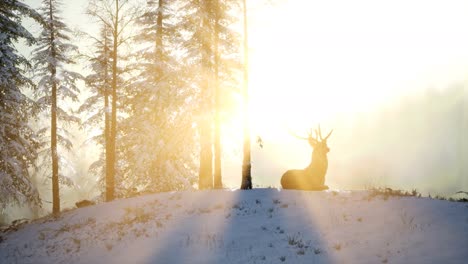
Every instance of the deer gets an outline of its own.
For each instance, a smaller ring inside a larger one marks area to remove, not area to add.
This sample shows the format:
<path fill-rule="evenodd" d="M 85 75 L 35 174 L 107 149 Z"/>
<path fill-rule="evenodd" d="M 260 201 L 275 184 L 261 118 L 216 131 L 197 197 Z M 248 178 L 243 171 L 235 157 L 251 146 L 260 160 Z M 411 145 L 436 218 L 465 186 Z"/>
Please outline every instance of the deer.
<path fill-rule="evenodd" d="M 322 136 L 320 126 L 315 131 L 316 137 L 313 136 L 313 131 L 311 128 L 307 138 L 294 135 L 296 138 L 307 140 L 309 144 L 313 149 L 311 163 L 304 169 L 300 170 L 298 169 L 286 171 L 282 176 L 281 183 L 283 189 L 313 190 L 325 190 L 329 188 L 325 183 L 325 177 L 328 167 L 328 160 L 327 155 L 330 150 L 327 144 L 327 140 L 332 134 L 333 130 L 332 129 L 324 139 Z"/>

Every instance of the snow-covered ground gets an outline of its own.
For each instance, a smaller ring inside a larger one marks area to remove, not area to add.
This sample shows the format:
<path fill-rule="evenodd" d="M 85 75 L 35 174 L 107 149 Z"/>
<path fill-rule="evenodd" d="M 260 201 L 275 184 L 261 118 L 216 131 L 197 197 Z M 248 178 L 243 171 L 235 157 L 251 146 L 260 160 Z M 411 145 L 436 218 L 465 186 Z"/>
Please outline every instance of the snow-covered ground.
<path fill-rule="evenodd" d="M 367 191 L 338 192 L 332 191 L 316 192 L 267 189 L 255 189 L 247 191 L 231 191 L 227 190 L 163 193 L 120 200 L 65 212 L 58 219 L 44 218 L 23 226 L 19 231 L 1 234 L 0 263 L 468 263 L 468 204 L 415 197 L 393 197 L 373 196 Z"/>

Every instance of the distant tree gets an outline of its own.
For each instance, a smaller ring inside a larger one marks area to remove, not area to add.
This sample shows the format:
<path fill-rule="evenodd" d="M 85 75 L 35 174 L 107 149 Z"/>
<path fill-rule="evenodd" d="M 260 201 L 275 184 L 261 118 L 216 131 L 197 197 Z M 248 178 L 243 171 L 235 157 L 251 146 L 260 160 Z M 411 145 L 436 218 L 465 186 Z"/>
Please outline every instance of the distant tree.
<path fill-rule="evenodd" d="M 28 45 L 34 44 L 35 39 L 21 23 L 25 16 L 41 22 L 40 15 L 21 1 L 11 0 L 1 0 L 0 6 L 0 125 L 0 210 L 12 203 L 21 205 L 26 204 L 37 206 L 41 205 L 39 194 L 31 179 L 31 175 L 28 169 L 33 165 L 36 159 L 38 146 L 34 131 L 28 124 L 34 113 L 34 102 L 22 93 L 22 88 L 34 86 L 32 81 L 25 75 L 25 70 L 29 68 L 30 64 L 23 56 L 19 54 L 14 45 L 16 41 L 25 40 Z"/>
<path fill-rule="evenodd" d="M 129 0 L 106 0 L 100 1 L 94 0 L 90 2 L 88 9 L 88 14 L 101 22 L 107 26 L 111 35 L 112 50 L 111 57 L 111 67 L 110 98 L 112 99 L 110 103 L 110 108 L 105 111 L 106 115 L 110 115 L 109 122 L 109 133 L 104 133 L 105 137 L 106 165 L 106 201 L 110 201 L 114 199 L 115 195 L 115 183 L 117 163 L 117 153 L 116 149 L 118 127 L 117 126 L 118 90 L 122 90 L 122 75 L 126 72 L 119 68 L 119 62 L 122 57 L 122 51 L 121 46 L 126 43 L 131 36 L 126 34 L 130 26 L 134 21 L 135 17 L 135 13 L 131 8 Z"/>
<path fill-rule="evenodd" d="M 80 107 L 79 112 L 86 115 L 82 124 L 84 129 L 86 129 L 91 135 L 86 142 L 91 142 L 100 146 L 104 151 L 108 143 L 110 136 L 110 91 L 112 64 L 111 58 L 112 50 L 112 46 L 111 33 L 108 26 L 101 22 L 101 29 L 98 37 L 87 36 L 93 39 L 93 54 L 87 57 L 89 62 L 89 66 L 91 73 L 85 77 L 85 82 L 89 90 L 90 94 Z M 93 176 L 97 176 L 99 185 L 105 187 L 105 177 L 102 176 L 106 174 L 106 155 L 110 152 L 102 151 L 98 159 L 90 165 L 89 170 Z"/>
<path fill-rule="evenodd" d="M 77 102 L 78 100 L 79 89 L 75 82 L 83 76 L 75 72 L 68 70 L 67 66 L 75 63 L 71 56 L 73 52 L 77 52 L 77 47 L 71 44 L 70 31 L 60 16 L 60 11 L 61 1 L 57 0 L 44 0 L 39 11 L 45 23 L 43 30 L 38 39 L 38 46 L 33 52 L 33 61 L 36 74 L 39 78 L 36 90 L 37 102 L 40 108 L 44 110 L 50 111 L 50 127 L 45 127 L 37 131 L 40 137 L 50 136 L 50 141 L 42 141 L 44 152 L 51 158 L 52 168 L 52 205 L 53 213 L 60 213 L 60 207 L 59 183 L 70 185 L 72 184 L 71 180 L 64 175 L 59 174 L 59 157 L 63 160 L 63 155 L 59 156 L 59 146 L 64 148 L 60 150 L 71 150 L 73 145 L 69 138 L 70 133 L 67 130 L 67 126 L 71 123 L 79 123 L 80 119 L 72 113 L 72 109 L 66 106 L 66 100 Z M 44 146 L 50 143 L 50 149 Z M 62 104 L 58 104 L 61 99 Z"/>

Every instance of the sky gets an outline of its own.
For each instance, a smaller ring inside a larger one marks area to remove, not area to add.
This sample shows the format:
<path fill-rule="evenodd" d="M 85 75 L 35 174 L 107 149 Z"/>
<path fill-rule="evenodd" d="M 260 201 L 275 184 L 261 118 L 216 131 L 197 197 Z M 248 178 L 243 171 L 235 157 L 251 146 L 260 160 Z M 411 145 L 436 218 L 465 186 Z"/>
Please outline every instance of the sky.
<path fill-rule="evenodd" d="M 324 130 L 334 129 L 334 133 L 328 142 L 331 147 L 329 173 L 332 185 L 336 188 L 348 188 L 354 185 L 333 173 L 350 171 L 356 169 L 356 163 L 369 163 L 369 156 L 373 156 L 369 145 L 382 143 L 382 139 L 376 137 L 374 142 L 356 142 L 353 138 L 363 136 L 356 132 L 356 126 L 366 120 L 369 135 L 387 135 L 394 132 L 387 130 L 382 131 L 379 125 L 380 112 L 396 113 L 409 98 L 419 98 L 431 91 L 442 91 L 455 84 L 465 84 L 468 76 L 468 2 L 461 0 L 400 0 L 386 1 L 364 0 L 351 1 L 341 0 L 323 1 L 279 0 L 275 1 L 248 1 L 249 29 L 249 47 L 250 105 L 252 129 L 252 137 L 261 136 L 264 141 L 263 150 L 253 145 L 253 171 L 259 185 L 278 185 L 280 176 L 285 169 L 307 167 L 311 151 L 307 144 L 292 137 L 289 132 L 301 133 L 320 124 Z M 224 183 L 230 187 L 237 187 L 240 182 L 240 144 L 235 143 L 225 147 L 226 154 Z M 87 0 L 65 1 L 64 16 L 71 28 L 92 29 L 92 24 L 83 13 Z M 381 158 L 395 160 L 401 157 L 406 161 L 412 156 L 422 156 L 415 149 L 414 153 Z M 427 182 L 421 176 L 411 182 L 417 186 Z M 240 126 L 239 116 L 229 124 L 233 129 Z M 403 123 L 397 123 L 391 128 L 397 131 L 404 130 Z M 38 6 L 39 0 L 27 0 L 32 7 Z M 406 180 L 401 180 L 395 185 L 407 188 Z M 468 188 L 465 178 L 458 180 Z M 350 144 L 354 144 L 354 155 L 350 150 Z M 427 108 L 417 108 L 423 114 Z M 424 165 L 424 160 L 418 161 L 417 165 Z M 460 97 L 466 98 L 465 89 Z M 386 149 L 377 149 L 378 154 Z M 466 156 L 462 150 L 462 160 Z M 421 136 L 427 135 L 421 130 Z M 462 169 L 458 177 L 462 177 Z M 233 137 L 241 138 L 240 134 Z"/>
<path fill-rule="evenodd" d="M 260 11 L 252 11 L 251 44 L 251 84 L 253 101 L 271 99 L 271 104 L 260 104 L 260 108 L 271 113 L 278 104 L 285 104 L 289 107 L 298 107 L 301 114 L 290 120 L 291 113 L 280 108 L 276 108 L 275 118 L 284 114 L 287 123 L 314 121 L 319 122 L 340 112 L 357 111 L 367 111 L 391 98 L 433 86 L 443 87 L 455 81 L 465 80 L 468 67 L 468 28 L 468 1 L 400 1 L 306 1 L 290 0 L 276 6 L 266 7 Z M 303 113 L 313 111 L 315 116 Z M 291 100 L 294 104 L 284 101 Z"/>

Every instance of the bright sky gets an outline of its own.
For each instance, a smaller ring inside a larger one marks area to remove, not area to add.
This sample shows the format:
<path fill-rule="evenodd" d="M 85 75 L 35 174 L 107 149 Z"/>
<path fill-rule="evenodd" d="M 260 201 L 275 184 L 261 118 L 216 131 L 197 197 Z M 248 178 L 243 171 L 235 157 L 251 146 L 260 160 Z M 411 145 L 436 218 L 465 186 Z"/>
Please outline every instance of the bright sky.
<path fill-rule="evenodd" d="M 468 73 L 468 1 L 460 0 L 397 0 L 387 1 L 365 0 L 349 1 L 345 0 L 317 1 L 287 0 L 283 3 L 251 11 L 250 45 L 251 51 L 251 80 L 252 106 L 257 118 L 255 123 L 261 134 L 274 130 L 271 126 L 282 123 L 288 127 L 307 127 L 312 123 L 323 122 L 336 113 L 343 112 L 370 111 L 373 107 L 387 99 L 430 87 L 443 87 L 455 81 L 465 80 Z"/>

